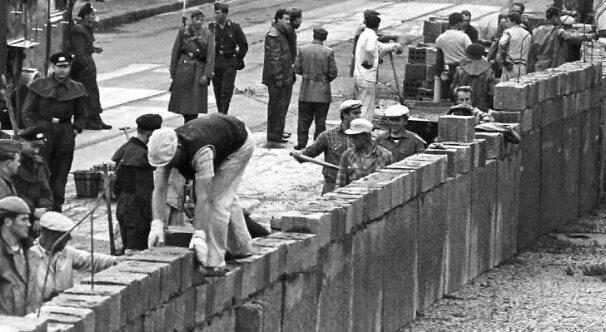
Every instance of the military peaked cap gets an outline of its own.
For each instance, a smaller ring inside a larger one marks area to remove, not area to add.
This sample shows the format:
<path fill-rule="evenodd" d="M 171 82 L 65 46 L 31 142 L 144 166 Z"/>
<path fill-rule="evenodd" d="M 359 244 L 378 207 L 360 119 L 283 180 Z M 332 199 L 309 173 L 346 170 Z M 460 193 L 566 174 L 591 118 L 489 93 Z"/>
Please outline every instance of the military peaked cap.
<path fill-rule="evenodd" d="M 58 52 L 51 55 L 49 61 L 55 65 L 62 64 L 70 64 L 73 62 L 73 58 L 74 58 L 73 54 L 66 52 Z"/>
<path fill-rule="evenodd" d="M 90 14 L 94 12 L 94 9 L 90 3 L 85 3 L 80 9 L 78 12 L 77 16 L 81 18 L 84 18 L 85 16 Z"/>
<path fill-rule="evenodd" d="M 162 123 L 162 118 L 160 115 L 156 114 L 145 114 L 140 116 L 136 119 L 136 123 L 138 128 L 144 130 L 155 130 L 160 128 Z"/>

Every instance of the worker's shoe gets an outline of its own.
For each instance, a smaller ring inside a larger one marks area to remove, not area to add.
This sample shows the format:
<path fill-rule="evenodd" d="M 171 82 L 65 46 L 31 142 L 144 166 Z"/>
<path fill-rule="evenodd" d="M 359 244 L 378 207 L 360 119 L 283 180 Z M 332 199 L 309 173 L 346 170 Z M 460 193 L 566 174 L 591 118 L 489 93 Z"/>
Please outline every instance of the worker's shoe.
<path fill-rule="evenodd" d="M 226 252 L 225 256 L 225 260 L 228 261 L 232 261 L 240 259 L 243 259 L 252 256 L 252 253 L 240 254 L 231 254 L 233 253 Z"/>
<path fill-rule="evenodd" d="M 88 122 L 85 128 L 85 129 L 92 130 L 101 130 L 103 129 L 99 124 Z"/>
<path fill-rule="evenodd" d="M 298 144 L 293 148 L 296 150 L 302 150 L 307 146 Z"/>
<path fill-rule="evenodd" d="M 101 120 L 98 124 L 102 130 L 109 130 L 113 128 L 112 126 L 107 124 L 102 121 Z"/>
<path fill-rule="evenodd" d="M 289 142 L 288 139 L 282 138 L 273 138 L 269 139 L 268 137 L 267 141 L 270 142 L 272 142 L 284 144 Z"/>

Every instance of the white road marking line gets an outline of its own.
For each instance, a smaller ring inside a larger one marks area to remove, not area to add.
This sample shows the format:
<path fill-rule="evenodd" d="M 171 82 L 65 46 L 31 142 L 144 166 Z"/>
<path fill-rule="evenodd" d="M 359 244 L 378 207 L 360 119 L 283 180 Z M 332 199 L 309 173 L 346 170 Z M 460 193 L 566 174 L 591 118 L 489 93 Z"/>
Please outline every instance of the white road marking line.
<path fill-rule="evenodd" d="M 164 66 L 164 65 L 144 63 L 135 63 L 129 65 L 126 67 L 110 72 L 97 75 L 97 81 L 101 82 L 117 78 L 134 74 L 154 69 Z"/>
<path fill-rule="evenodd" d="M 161 90 L 131 89 L 123 88 L 99 87 L 101 104 L 102 108 L 106 109 L 130 102 L 158 95 L 165 93 L 167 91 Z"/>

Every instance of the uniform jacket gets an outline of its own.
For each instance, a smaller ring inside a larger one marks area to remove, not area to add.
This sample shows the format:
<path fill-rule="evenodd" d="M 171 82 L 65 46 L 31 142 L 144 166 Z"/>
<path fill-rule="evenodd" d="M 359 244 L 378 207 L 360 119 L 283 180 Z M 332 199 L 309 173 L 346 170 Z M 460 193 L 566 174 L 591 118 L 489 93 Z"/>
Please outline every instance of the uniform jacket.
<path fill-rule="evenodd" d="M 566 62 L 567 54 L 563 50 L 563 44 L 567 41 L 574 42 L 578 42 L 589 39 L 589 35 L 565 30 L 561 27 L 555 25 L 551 22 L 547 22 L 537 27 L 533 31 L 531 60 L 531 64 L 534 71 L 539 71 L 556 67 Z"/>
<path fill-rule="evenodd" d="M 472 90 L 472 95 L 473 105 L 483 111 L 486 111 L 492 107 L 494 88 L 497 82 L 493 71 L 489 62 L 485 60 L 473 60 L 468 58 L 464 58 L 457 69 L 453 79 L 451 88 L 454 90 L 458 87 L 463 86 L 471 86 Z"/>
<path fill-rule="evenodd" d="M 294 73 L 292 66 L 294 59 L 287 36 L 287 28 L 273 22 L 265 37 L 264 56 L 264 64 L 262 78 L 262 83 L 266 85 L 278 85 L 286 86 L 294 84 Z"/>
<path fill-rule="evenodd" d="M 209 23 L 209 30 L 214 34 L 215 40 L 215 67 L 219 67 L 225 65 L 234 65 L 243 61 L 248 51 L 249 47 L 248 43 L 240 25 L 237 23 L 230 20 L 227 20 L 223 29 L 215 22 Z"/>
<path fill-rule="evenodd" d="M 50 268 L 44 296 L 42 292 L 47 265 L 51 256 L 39 243 L 35 243 L 28 252 L 28 261 L 31 281 L 28 287 L 28 312 L 33 312 L 41 302 L 69 288 L 73 287 L 73 278 L 74 270 L 82 272 L 93 270 L 97 272 L 116 264 L 117 260 L 115 256 L 106 255 L 95 253 L 92 265 L 91 264 L 91 254 L 86 251 L 77 249 L 68 245 L 54 255 L 50 264 Z"/>
<path fill-rule="evenodd" d="M 53 118 L 63 121 L 70 121 L 73 116 L 73 127 L 81 132 L 87 124 L 86 91 L 83 85 L 70 79 L 62 84 L 55 80 L 53 75 L 45 78 L 40 78 L 32 82 L 28 87 L 28 92 L 22 108 L 23 119 L 26 127 L 29 127 L 38 125 L 47 126 L 51 123 Z"/>
<path fill-rule="evenodd" d="M 26 260 L 26 275 L 22 276 L 17 270 L 13 258 L 14 253 L 10 247 L 0 238 L 0 315 L 19 316 L 24 316 L 27 312 L 27 305 L 26 300 L 28 296 L 28 288 L 27 288 L 31 273 L 28 268 L 29 265 L 27 261 L 29 248 L 32 246 L 31 241 L 27 239 L 21 242 L 22 250 L 23 248 Z"/>
<path fill-rule="evenodd" d="M 295 59 L 294 68 L 295 73 L 302 76 L 301 88 L 299 96 L 300 101 L 324 103 L 331 103 L 331 88 L 330 84 L 337 76 L 337 69 L 333 50 L 316 41 L 311 41 L 313 43 L 300 47 Z"/>
<path fill-rule="evenodd" d="M 26 152 L 21 153 L 21 164 L 16 175 L 12 177 L 13 184 L 16 190 L 17 196 L 25 200 L 32 210 L 36 208 L 46 208 L 50 211 L 53 206 L 52 193 L 49 186 L 50 172 L 49 168 L 44 159 L 40 155 Z"/>
<path fill-rule="evenodd" d="M 17 195 L 17 192 L 14 184 L 11 178 L 11 177 L 8 176 L 4 174 L 0 173 L 0 198 L 4 198 L 9 196 L 13 196 Z"/>
<path fill-rule="evenodd" d="M 153 174 L 154 168 L 148 163 L 148 150 L 146 145 L 136 137 L 132 137 L 128 142 L 123 145 L 117 150 L 112 159 L 117 165 L 115 181 L 113 189 L 118 198 L 116 216 L 125 234 L 122 234 L 123 240 L 125 240 L 124 247 L 128 249 L 142 250 L 147 248 L 147 239 L 149 232 L 152 218 L 151 201 L 154 186 L 153 179 Z"/>
<path fill-rule="evenodd" d="M 214 36 L 209 30 L 203 27 L 198 31 L 191 27 L 180 29 L 174 43 L 171 55 L 170 72 L 173 81 L 171 85 L 171 97 L 169 103 L 168 110 L 175 113 L 182 114 L 190 114 L 207 113 L 207 109 L 208 85 L 199 83 L 204 76 L 210 80 L 213 74 L 215 59 L 215 53 Z"/>
<path fill-rule="evenodd" d="M 376 138 L 376 143 L 387 150 L 392 153 L 394 162 L 400 161 L 410 156 L 425 150 L 427 143 L 423 139 L 413 132 L 407 131 L 397 140 L 392 139 L 389 130 Z"/>

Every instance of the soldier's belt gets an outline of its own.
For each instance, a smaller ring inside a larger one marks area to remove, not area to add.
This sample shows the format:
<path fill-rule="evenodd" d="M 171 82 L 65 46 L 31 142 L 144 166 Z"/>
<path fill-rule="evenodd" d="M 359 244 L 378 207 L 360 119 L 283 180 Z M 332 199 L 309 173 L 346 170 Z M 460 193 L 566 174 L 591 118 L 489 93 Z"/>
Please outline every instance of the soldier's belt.
<path fill-rule="evenodd" d="M 54 117 L 49 120 L 49 122 L 52 124 L 71 124 L 71 118 L 59 119 L 61 118 L 54 118 Z"/>

